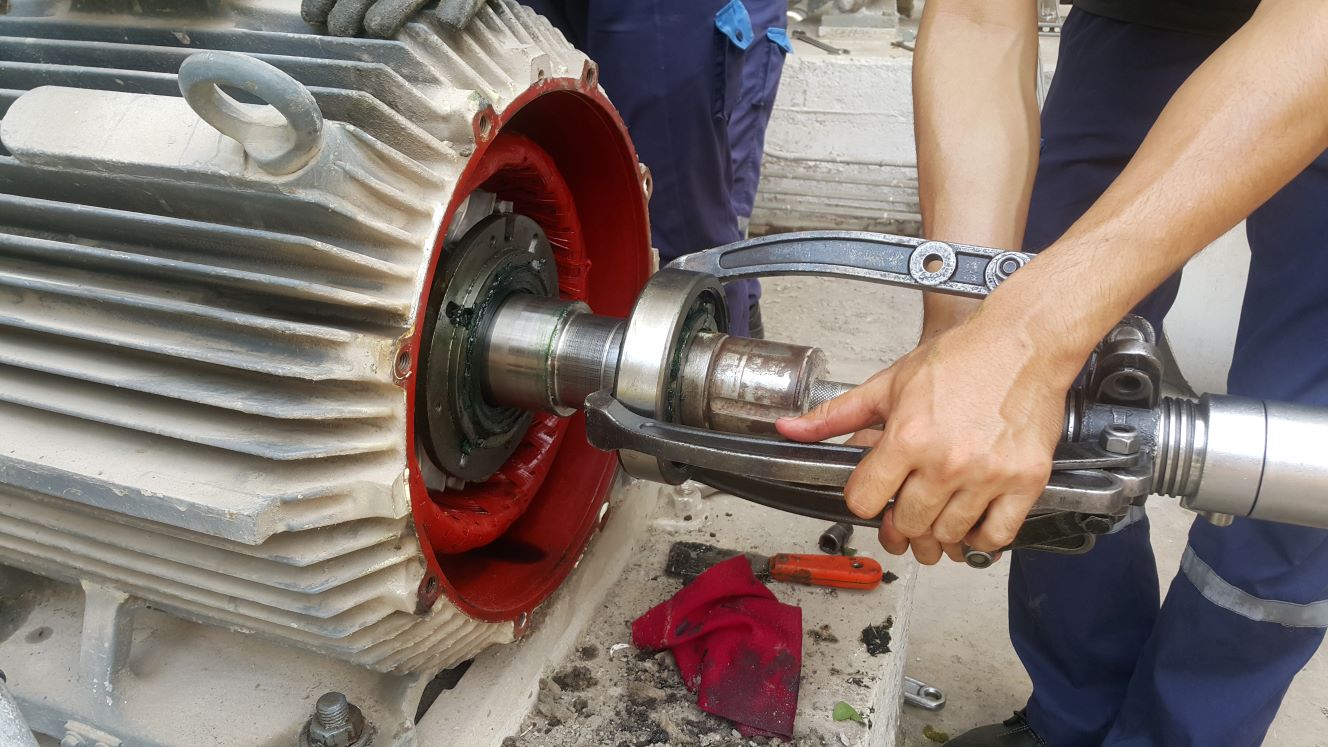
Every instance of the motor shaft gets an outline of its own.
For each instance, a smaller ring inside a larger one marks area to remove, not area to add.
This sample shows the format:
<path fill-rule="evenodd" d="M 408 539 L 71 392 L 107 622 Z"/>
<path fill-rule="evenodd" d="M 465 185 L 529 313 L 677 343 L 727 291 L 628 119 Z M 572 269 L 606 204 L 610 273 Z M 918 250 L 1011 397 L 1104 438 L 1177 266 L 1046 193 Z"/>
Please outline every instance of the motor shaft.
<path fill-rule="evenodd" d="M 626 326 L 625 320 L 592 314 L 584 304 L 521 294 L 503 302 L 486 333 L 482 363 L 485 395 L 493 405 L 531 410 L 549 410 L 565 416 L 582 407 L 587 396 L 594 391 L 613 389 Z M 717 332 L 696 332 L 682 345 L 665 385 L 676 399 L 678 420 L 683 424 L 735 433 L 774 434 L 774 422 L 781 417 L 798 415 L 852 386 L 824 381 L 825 358 L 818 348 L 732 336 Z"/>

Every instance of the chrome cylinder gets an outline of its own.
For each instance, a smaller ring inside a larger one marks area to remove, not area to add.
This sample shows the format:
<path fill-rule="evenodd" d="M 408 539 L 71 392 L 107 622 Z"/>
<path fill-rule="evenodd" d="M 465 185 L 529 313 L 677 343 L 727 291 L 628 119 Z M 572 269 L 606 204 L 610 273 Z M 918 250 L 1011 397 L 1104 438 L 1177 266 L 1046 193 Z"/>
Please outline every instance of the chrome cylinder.
<path fill-rule="evenodd" d="M 589 393 L 611 386 L 622 334 L 623 321 L 593 315 L 585 304 L 522 294 L 509 298 L 497 312 L 487 333 L 484 376 L 486 397 L 496 404 L 530 410 L 549 410 L 565 416 L 580 408 Z"/>
<path fill-rule="evenodd" d="M 1266 416 L 1263 402 L 1246 398 L 1205 395 L 1194 406 L 1194 421 L 1193 434 L 1177 433 L 1175 442 L 1187 444 L 1183 451 L 1198 456 L 1198 474 L 1179 482 L 1174 493 L 1182 496 L 1182 504 L 1193 510 L 1244 516 L 1250 515 L 1258 498 L 1264 458 Z M 1193 455 L 1188 461 L 1195 462 Z"/>
<path fill-rule="evenodd" d="M 1266 426 L 1262 475 L 1255 503 L 1249 515 L 1254 518 L 1328 529 L 1328 450 L 1323 435 L 1328 432 L 1328 410 L 1275 402 L 1265 402 Z"/>
<path fill-rule="evenodd" d="M 1198 402 L 1171 398 L 1162 401 L 1155 457 L 1154 490 L 1160 494 L 1178 496 L 1186 508 L 1205 514 L 1240 516 L 1328 529 L 1328 451 L 1323 444 L 1323 434 L 1328 432 L 1328 410 L 1231 396 L 1204 395 Z"/>
<path fill-rule="evenodd" d="M 699 334 L 687 351 L 677 385 L 680 389 L 680 415 L 682 424 L 735 433 L 774 434 L 774 422 L 781 417 L 801 415 L 809 409 L 815 384 L 823 379 L 826 367 L 824 354 L 818 348 L 719 334 Z"/>
<path fill-rule="evenodd" d="M 616 375 L 626 322 L 620 319 L 581 313 L 570 319 L 552 355 L 552 368 L 556 401 L 565 406 L 580 409 L 589 393 L 612 388 Z"/>

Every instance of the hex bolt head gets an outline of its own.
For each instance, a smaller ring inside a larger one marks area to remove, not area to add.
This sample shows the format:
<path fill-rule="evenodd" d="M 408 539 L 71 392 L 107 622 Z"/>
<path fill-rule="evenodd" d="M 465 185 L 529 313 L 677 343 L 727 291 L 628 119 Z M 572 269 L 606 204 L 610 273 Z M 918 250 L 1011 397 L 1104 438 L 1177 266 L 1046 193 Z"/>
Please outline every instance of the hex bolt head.
<path fill-rule="evenodd" d="M 361 738 L 365 733 L 365 721 L 359 708 L 350 703 L 344 694 L 337 692 L 327 692 L 318 699 L 313 716 L 307 721 L 301 734 L 301 747 L 357 747 L 362 744 Z"/>
<path fill-rule="evenodd" d="M 333 729 L 338 728 L 348 723 L 350 714 L 350 705 L 344 694 L 337 692 L 330 692 L 321 696 L 316 703 L 316 718 L 319 725 L 327 729 Z"/>
<path fill-rule="evenodd" d="M 1100 446 L 1109 453 L 1121 455 L 1128 455 L 1137 453 L 1140 448 L 1140 441 L 1137 429 L 1132 426 L 1120 424 L 1112 424 L 1105 427 L 1100 436 Z"/>

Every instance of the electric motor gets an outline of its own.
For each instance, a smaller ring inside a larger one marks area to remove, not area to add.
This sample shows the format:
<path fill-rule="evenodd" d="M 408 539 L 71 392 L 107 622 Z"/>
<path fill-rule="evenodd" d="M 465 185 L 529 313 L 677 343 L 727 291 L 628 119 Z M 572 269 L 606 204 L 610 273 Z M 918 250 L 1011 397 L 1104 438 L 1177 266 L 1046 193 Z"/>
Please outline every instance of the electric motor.
<path fill-rule="evenodd" d="M 613 108 L 597 85 L 597 67 L 539 16 L 510 0 L 489 2 L 463 33 L 416 20 L 391 41 L 318 36 L 286 0 L 213 4 L 205 16 L 93 16 L 65 10 L 60 3 L 17 0 L 0 25 L 0 350 L 0 562 L 105 590 L 182 617 L 252 633 L 386 672 L 435 671 L 521 634 L 534 610 L 572 569 L 601 517 L 616 462 L 586 444 L 584 419 L 488 405 L 471 351 L 503 299 L 514 296 L 575 301 L 601 314 L 625 316 L 651 268 L 645 203 L 650 183 Z"/>

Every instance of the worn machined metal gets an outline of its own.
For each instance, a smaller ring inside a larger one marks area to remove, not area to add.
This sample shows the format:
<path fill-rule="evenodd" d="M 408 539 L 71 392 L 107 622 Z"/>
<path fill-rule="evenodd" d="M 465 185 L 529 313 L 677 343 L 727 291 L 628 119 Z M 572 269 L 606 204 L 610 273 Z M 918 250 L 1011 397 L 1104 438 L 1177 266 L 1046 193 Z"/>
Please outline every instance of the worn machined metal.
<path fill-rule="evenodd" d="M 1167 440 L 1159 442 L 1157 460 L 1176 465 L 1168 471 L 1174 474 L 1173 480 L 1158 486 L 1158 491 L 1179 496 L 1187 507 L 1241 516 L 1250 516 L 1258 497 L 1265 457 L 1267 414 L 1263 401 L 1207 395 L 1196 402 L 1172 401 L 1170 411 L 1189 416 L 1167 434 Z M 1203 494 L 1203 505 L 1196 505 L 1194 498 Z"/>
<path fill-rule="evenodd" d="M 984 298 L 1007 277 L 1031 260 L 1033 255 L 974 246 L 862 231 L 803 231 L 758 237 L 681 257 L 670 264 L 670 268 L 708 273 L 723 281 L 782 275 L 811 275 L 852 279 L 974 298 Z"/>
<path fill-rule="evenodd" d="M 1156 346 L 1156 335 L 1150 323 L 1142 317 L 1131 315 L 1113 329 L 1094 352 L 1091 366 L 1092 374 L 1086 388 L 1089 398 L 1099 404 L 1146 408 L 1156 407 L 1161 393 L 1162 366 Z"/>
<path fill-rule="evenodd" d="M 827 528 L 818 539 L 818 548 L 826 554 L 837 555 L 842 553 L 852 538 L 854 529 L 852 524 L 844 522 L 838 522 Z"/>
<path fill-rule="evenodd" d="M 1103 429 L 1099 441 L 1100 446 L 1107 452 L 1115 454 L 1134 454 L 1140 450 L 1140 440 L 1138 432 L 1133 426 L 1120 424 L 1112 424 Z"/>
<path fill-rule="evenodd" d="M 591 443 L 605 450 L 639 450 L 677 465 L 685 465 L 706 471 L 758 476 L 765 480 L 780 480 L 802 485 L 843 487 L 869 449 L 859 446 L 832 444 L 803 444 L 770 437 L 718 431 L 656 420 L 636 414 L 607 392 L 598 392 L 586 399 Z M 1104 513 L 1123 512 L 1137 494 L 1138 486 L 1106 470 L 1128 470 L 1139 463 L 1138 455 L 1115 455 L 1086 442 L 1059 445 L 1053 463 L 1053 476 L 1045 497 L 1068 505 L 1073 510 L 1095 510 Z M 832 518 L 860 525 L 879 526 L 879 518 L 864 519 L 848 513 L 839 494 L 840 513 Z M 688 475 L 680 469 L 679 482 Z"/>
<path fill-rule="evenodd" d="M 666 422 L 675 422 L 680 416 L 680 396 L 678 372 L 684 364 L 688 347 L 698 334 L 727 331 L 728 320 L 723 288 L 714 277 L 706 274 L 665 268 L 653 276 L 639 297 L 628 320 L 619 355 L 614 397 L 632 411 Z M 668 460 L 640 453 L 628 448 L 619 452 L 624 469 L 634 476 L 670 484 L 681 483 L 686 475 Z"/>
<path fill-rule="evenodd" d="M 486 334 L 487 349 L 482 367 L 487 383 L 486 396 L 504 406 L 534 410 L 545 410 L 566 416 L 582 408 L 586 395 L 613 385 L 625 324 L 624 320 L 591 314 L 589 307 L 582 303 L 520 295 L 511 298 L 500 307 Z"/>
<path fill-rule="evenodd" d="M 774 434 L 776 419 L 800 415 L 809 410 L 815 384 L 824 376 L 826 365 L 823 353 L 817 348 L 770 341 L 716 334 L 699 334 L 689 349 L 680 374 L 680 423 L 732 433 Z"/>
<path fill-rule="evenodd" d="M 436 278 L 430 304 L 439 310 L 426 321 L 419 371 L 427 394 L 417 405 L 417 434 L 422 440 L 424 453 L 445 473 L 464 480 L 485 480 L 501 467 L 518 447 L 533 418 L 529 410 L 492 405 L 484 393 L 491 380 L 483 366 L 494 359 L 489 331 L 507 300 L 518 297 L 548 299 L 557 295 L 558 283 L 553 254 L 547 239 L 533 219 L 504 213 L 483 218 L 461 238 L 444 259 Z"/>
<path fill-rule="evenodd" d="M 559 349 L 563 347 L 572 321 L 578 316 L 589 315 L 589 307 L 579 302 L 565 302 L 554 299 L 525 294 L 511 297 L 495 314 L 484 341 L 485 349 L 483 366 L 486 398 L 507 406 L 529 410 L 547 409 L 565 417 L 576 410 L 564 404 L 558 390 L 555 361 L 560 358 Z"/>

